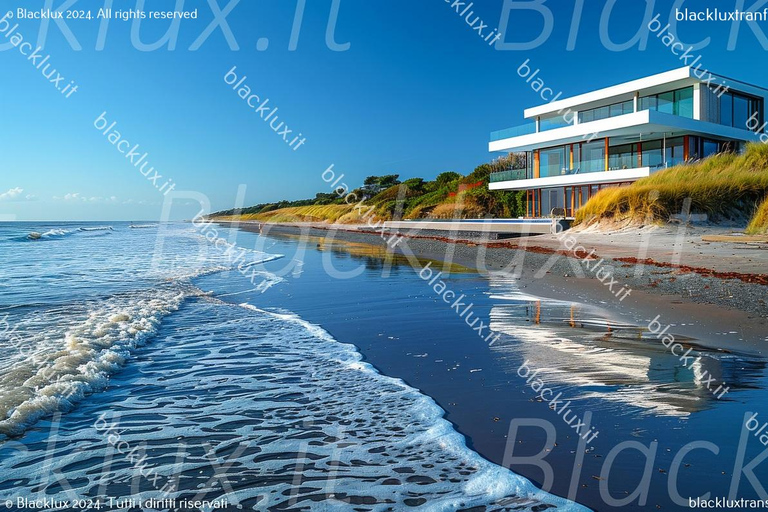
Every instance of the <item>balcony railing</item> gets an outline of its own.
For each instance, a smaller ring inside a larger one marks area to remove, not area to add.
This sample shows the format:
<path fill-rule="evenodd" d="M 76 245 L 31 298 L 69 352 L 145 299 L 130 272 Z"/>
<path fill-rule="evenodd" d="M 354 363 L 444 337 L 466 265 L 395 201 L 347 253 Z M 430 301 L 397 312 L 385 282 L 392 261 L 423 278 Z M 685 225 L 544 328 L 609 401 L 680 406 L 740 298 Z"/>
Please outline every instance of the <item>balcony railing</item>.
<path fill-rule="evenodd" d="M 513 170 L 509 170 L 491 173 L 490 176 L 490 182 L 492 183 L 515 180 L 526 179 L 526 169 L 515 169 Z"/>
<path fill-rule="evenodd" d="M 497 131 L 491 132 L 490 138 L 491 142 L 513 137 L 535 133 L 536 129 L 535 122 L 526 124 Z"/>

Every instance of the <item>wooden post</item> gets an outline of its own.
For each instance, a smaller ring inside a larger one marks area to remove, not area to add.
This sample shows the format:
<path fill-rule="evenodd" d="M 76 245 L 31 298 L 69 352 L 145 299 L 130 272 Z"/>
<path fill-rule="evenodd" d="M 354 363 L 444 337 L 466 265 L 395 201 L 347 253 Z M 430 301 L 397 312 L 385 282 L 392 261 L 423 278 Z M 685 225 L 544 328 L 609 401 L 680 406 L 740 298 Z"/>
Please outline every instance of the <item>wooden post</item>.
<path fill-rule="evenodd" d="M 638 155 L 637 157 L 638 167 L 642 167 L 643 166 L 642 161 L 642 142 L 638 142 L 637 147 Z"/>
<path fill-rule="evenodd" d="M 609 169 L 609 139 L 607 136 L 605 139 L 605 169 L 603 170 L 608 171 Z"/>
<path fill-rule="evenodd" d="M 534 175 L 534 178 L 539 178 L 540 176 L 540 157 L 539 150 L 535 150 L 534 153 L 534 167 L 533 171 Z"/>
<path fill-rule="evenodd" d="M 542 194 L 542 189 L 537 189 L 538 198 L 537 199 L 537 216 L 540 217 L 542 216 L 541 212 Z"/>
<path fill-rule="evenodd" d="M 533 193 L 530 189 L 527 192 L 527 201 L 526 212 L 528 216 L 529 217 L 533 217 Z"/>
<path fill-rule="evenodd" d="M 684 154 L 684 161 L 688 161 L 690 156 L 689 153 L 689 136 L 685 134 L 684 139 L 684 150 L 683 148 Z"/>

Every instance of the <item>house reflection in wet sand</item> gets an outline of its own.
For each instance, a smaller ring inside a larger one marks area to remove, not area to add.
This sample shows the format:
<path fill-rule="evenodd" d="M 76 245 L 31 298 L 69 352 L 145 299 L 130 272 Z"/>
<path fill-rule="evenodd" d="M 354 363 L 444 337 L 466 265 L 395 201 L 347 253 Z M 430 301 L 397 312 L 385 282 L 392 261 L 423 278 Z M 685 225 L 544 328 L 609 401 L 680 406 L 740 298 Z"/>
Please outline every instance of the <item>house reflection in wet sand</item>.
<path fill-rule="evenodd" d="M 738 355 L 710 351 L 696 344 L 697 340 L 674 333 L 675 339 L 687 348 L 692 347 L 693 362 L 687 366 L 645 327 L 610 322 L 598 308 L 582 304 L 537 298 L 523 294 L 517 289 L 514 278 L 495 276 L 491 278 L 491 298 L 496 302 L 491 310 L 491 329 L 505 334 L 491 348 L 503 362 L 508 364 L 508 372 L 513 374 L 526 359 L 533 368 L 541 369 L 538 375 L 547 385 L 563 385 L 576 398 L 601 398 L 607 407 L 614 402 L 637 406 L 659 416 L 684 416 L 709 408 L 717 399 L 714 392 L 722 382 L 730 387 L 729 395 L 754 384 L 766 365 L 761 361 Z"/>

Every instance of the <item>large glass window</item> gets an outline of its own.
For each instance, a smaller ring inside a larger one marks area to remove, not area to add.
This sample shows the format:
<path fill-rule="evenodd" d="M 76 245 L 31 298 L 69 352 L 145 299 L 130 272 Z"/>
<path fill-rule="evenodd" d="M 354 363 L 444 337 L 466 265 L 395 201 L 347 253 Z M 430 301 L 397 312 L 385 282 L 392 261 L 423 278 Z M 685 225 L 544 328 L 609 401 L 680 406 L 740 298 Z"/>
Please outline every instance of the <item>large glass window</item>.
<path fill-rule="evenodd" d="M 657 110 L 660 112 L 670 114 L 674 114 L 674 90 L 669 92 L 663 93 L 658 95 L 658 106 Z"/>
<path fill-rule="evenodd" d="M 564 174 L 568 166 L 567 161 L 568 153 L 567 155 L 566 147 L 561 146 L 555 148 L 545 149 L 540 151 L 540 177 L 554 176 Z"/>
<path fill-rule="evenodd" d="M 693 118 L 693 87 L 689 87 L 675 91 L 675 101 L 677 108 L 676 115 L 689 118 Z"/>
<path fill-rule="evenodd" d="M 580 168 L 580 172 L 590 172 L 605 171 L 605 143 L 603 139 L 595 142 L 583 144 L 581 150 L 582 156 Z"/>
<path fill-rule="evenodd" d="M 720 103 L 720 124 L 741 129 L 748 129 L 753 131 L 757 131 L 762 127 L 763 121 L 762 110 L 763 112 L 763 102 L 761 98 L 756 98 L 733 92 L 728 92 L 721 95 L 719 99 Z"/>
<path fill-rule="evenodd" d="M 563 187 L 558 187 L 556 188 L 546 189 L 542 190 L 541 197 L 541 214 L 544 216 L 549 216 L 553 208 L 564 208 L 564 191 Z"/>
<path fill-rule="evenodd" d="M 685 150 L 684 145 L 685 139 L 681 137 L 642 142 L 642 165 L 645 167 L 657 168 L 668 167 L 684 163 L 685 159 Z"/>
<path fill-rule="evenodd" d="M 729 126 L 733 126 L 733 95 L 728 93 L 723 95 L 720 99 L 720 124 Z"/>
<path fill-rule="evenodd" d="M 689 136 L 689 159 L 696 160 L 700 158 L 699 145 L 699 141 L 700 141 L 699 137 Z"/>
<path fill-rule="evenodd" d="M 666 139 L 665 150 L 665 162 L 667 167 L 681 164 L 685 162 L 684 153 L 684 140 L 683 136 L 678 138 Z"/>
<path fill-rule="evenodd" d="M 643 166 L 653 168 L 662 166 L 663 162 L 662 141 L 657 140 L 657 141 L 642 142 L 642 158 Z"/>
<path fill-rule="evenodd" d="M 653 95 L 640 97 L 640 110 L 656 110 L 664 113 L 676 115 L 689 118 L 693 118 L 693 87 L 685 88 Z"/>
<path fill-rule="evenodd" d="M 702 141 L 703 153 L 702 157 L 707 157 L 717 153 L 720 151 L 720 147 L 719 142 L 706 139 Z"/>
<path fill-rule="evenodd" d="M 738 127 L 746 127 L 749 116 L 748 107 L 748 100 L 745 96 L 734 96 L 733 115 L 733 126 Z"/>
<path fill-rule="evenodd" d="M 647 96 L 640 98 L 639 106 L 640 110 L 657 110 L 658 106 L 657 96 Z"/>
<path fill-rule="evenodd" d="M 577 143 L 572 145 L 573 156 L 572 160 L 577 168 L 578 168 L 579 164 L 581 160 L 581 144 Z"/>
<path fill-rule="evenodd" d="M 582 123 L 589 122 L 616 116 L 632 113 L 634 109 L 633 100 L 629 100 L 627 101 L 621 102 L 586 110 L 579 112 L 579 122 Z"/>
<path fill-rule="evenodd" d="M 624 144 L 626 145 L 613 146 L 609 148 L 609 170 L 629 169 L 637 167 L 637 144 Z"/>

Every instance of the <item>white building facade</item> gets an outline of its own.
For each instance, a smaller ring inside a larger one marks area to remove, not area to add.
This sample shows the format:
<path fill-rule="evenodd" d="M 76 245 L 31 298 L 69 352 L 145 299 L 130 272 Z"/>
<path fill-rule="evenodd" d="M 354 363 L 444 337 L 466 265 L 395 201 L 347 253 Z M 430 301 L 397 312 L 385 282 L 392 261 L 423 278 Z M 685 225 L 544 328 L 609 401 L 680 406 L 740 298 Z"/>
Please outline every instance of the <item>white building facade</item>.
<path fill-rule="evenodd" d="M 765 107 L 768 90 L 736 80 L 708 73 L 700 79 L 692 67 L 677 69 L 527 109 L 524 113 L 530 124 L 491 133 L 490 152 L 527 153 L 527 168 L 494 173 L 490 177 L 490 190 L 527 190 L 527 217 L 535 218 L 556 215 L 569 217 L 601 188 L 624 185 L 668 167 L 703 158 L 719 152 L 742 150 L 747 142 L 759 140 L 760 134 L 765 132 Z"/>

